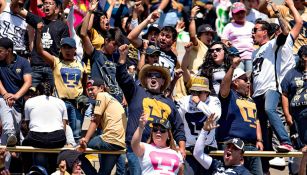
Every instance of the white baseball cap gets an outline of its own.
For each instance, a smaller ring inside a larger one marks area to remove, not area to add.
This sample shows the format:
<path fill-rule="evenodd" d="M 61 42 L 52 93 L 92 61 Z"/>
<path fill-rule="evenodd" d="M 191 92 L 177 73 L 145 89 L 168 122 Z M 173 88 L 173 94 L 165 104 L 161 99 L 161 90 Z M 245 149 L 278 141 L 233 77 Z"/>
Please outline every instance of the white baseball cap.
<path fill-rule="evenodd" d="M 245 74 L 246 74 L 247 77 L 250 77 L 251 73 L 251 71 L 249 71 L 245 72 L 244 70 L 240 68 L 236 68 L 234 71 L 232 78 L 232 81 L 236 80 L 236 79 Z"/>

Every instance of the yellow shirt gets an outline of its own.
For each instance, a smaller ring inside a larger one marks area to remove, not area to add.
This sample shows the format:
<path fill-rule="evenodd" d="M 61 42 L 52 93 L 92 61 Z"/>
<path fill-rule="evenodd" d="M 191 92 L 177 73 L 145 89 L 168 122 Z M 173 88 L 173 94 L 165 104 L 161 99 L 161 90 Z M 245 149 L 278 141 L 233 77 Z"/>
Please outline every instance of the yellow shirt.
<path fill-rule="evenodd" d="M 55 85 L 59 98 L 75 99 L 76 97 L 80 96 L 83 92 L 82 80 L 83 78 L 84 73 L 86 73 L 85 66 L 86 65 L 81 62 L 76 60 L 72 61 L 68 61 L 60 60 L 59 58 L 55 57 L 54 56 L 55 61 L 54 62 L 54 66 L 53 73 Z"/>
<path fill-rule="evenodd" d="M 101 124 L 102 129 L 102 133 L 101 138 L 106 142 L 120 146 L 124 148 L 126 147 L 125 140 L 125 132 L 127 120 L 126 117 L 125 112 L 122 106 L 117 100 L 107 93 L 106 92 L 102 92 L 97 94 L 96 103 L 94 110 L 94 114 L 99 116 L 100 126 Z"/>
<path fill-rule="evenodd" d="M 199 66 L 201 66 L 205 59 L 205 56 L 208 50 L 208 47 L 202 42 L 197 38 L 198 45 L 197 46 L 193 46 L 192 50 L 190 51 L 189 58 L 190 62 L 189 63 L 188 70 L 193 71 L 193 72 L 195 75 L 198 71 Z"/>
<path fill-rule="evenodd" d="M 93 46 L 96 50 L 101 50 L 102 45 L 104 44 L 104 40 L 103 36 L 101 36 L 93 27 L 90 31 L 90 39 Z"/>

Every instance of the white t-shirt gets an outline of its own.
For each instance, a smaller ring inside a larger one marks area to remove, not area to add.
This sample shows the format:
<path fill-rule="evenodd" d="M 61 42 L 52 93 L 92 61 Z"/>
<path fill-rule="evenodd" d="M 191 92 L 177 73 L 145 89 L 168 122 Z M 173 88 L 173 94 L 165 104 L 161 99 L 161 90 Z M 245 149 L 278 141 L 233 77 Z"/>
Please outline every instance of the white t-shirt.
<path fill-rule="evenodd" d="M 246 16 L 246 20 L 252 23 L 255 23 L 256 19 L 261 18 L 263 20 L 267 20 L 268 18 L 268 16 L 266 14 L 262 13 L 257 10 L 252 8 L 250 11 L 250 13 Z"/>
<path fill-rule="evenodd" d="M 253 54 L 253 75 L 252 73 L 253 79 L 253 88 L 254 92 L 253 97 L 256 97 L 263 94 L 268 90 L 276 90 L 275 69 L 275 51 L 277 48 L 276 39 L 273 39 L 268 42 L 256 50 Z M 279 86 L 277 91 L 281 92 L 280 84 L 283 79 L 285 75 L 289 70 L 295 66 L 295 61 L 294 56 L 292 51 L 293 45 L 293 38 L 290 33 L 287 37 L 285 44 L 280 47 L 277 56 L 276 67 L 277 79 Z"/>
<path fill-rule="evenodd" d="M 9 3 L 8 2 L 4 10 L 0 15 L 0 38 L 2 38 L 6 37 L 12 40 L 14 44 L 14 50 L 26 50 L 25 39 L 25 35 L 27 31 L 27 24 L 25 20 L 19 16 L 16 15 L 12 13 L 11 12 Z"/>
<path fill-rule="evenodd" d="M 44 95 L 39 95 L 41 96 L 33 97 L 26 101 L 25 106 L 25 120 L 30 121 L 29 126 L 30 131 L 39 132 L 52 132 L 58 130 L 63 130 L 64 128 L 63 123 L 63 119 L 68 120 L 67 112 L 65 104 L 62 100 L 55 97 L 51 96 L 48 97 Z"/>
<path fill-rule="evenodd" d="M 139 161 L 141 166 L 142 171 L 142 175 L 156 175 L 160 174 L 167 175 L 174 175 L 178 173 L 179 172 L 179 168 L 183 161 L 182 155 L 178 152 L 169 148 L 170 147 L 164 148 L 159 148 L 151 144 L 143 143 L 145 147 L 145 151 L 142 157 L 139 157 Z"/>
<path fill-rule="evenodd" d="M 185 96 L 179 100 L 178 105 L 179 103 L 179 107 L 178 111 L 183 121 L 186 139 L 186 147 L 194 146 L 196 142 L 198 136 L 203 126 L 203 122 L 207 119 L 207 117 L 213 113 L 214 113 L 217 118 L 217 121 L 220 117 L 221 113 L 221 105 L 220 101 L 217 97 L 213 96 L 209 96 L 206 100 L 205 102 L 201 102 L 201 101 L 197 104 L 192 101 L 192 97 L 190 94 L 189 96 Z M 212 147 L 217 146 L 215 145 L 211 145 Z"/>
<path fill-rule="evenodd" d="M 254 51 L 252 35 L 252 29 L 254 28 L 254 24 L 248 21 L 246 21 L 243 26 L 233 22 L 227 24 L 224 29 L 221 38 L 225 40 L 229 40 L 231 43 L 233 47 L 237 48 L 240 52 L 245 51 L 241 54 L 240 55 L 242 60 L 250 60 L 251 58 L 252 52 Z"/>

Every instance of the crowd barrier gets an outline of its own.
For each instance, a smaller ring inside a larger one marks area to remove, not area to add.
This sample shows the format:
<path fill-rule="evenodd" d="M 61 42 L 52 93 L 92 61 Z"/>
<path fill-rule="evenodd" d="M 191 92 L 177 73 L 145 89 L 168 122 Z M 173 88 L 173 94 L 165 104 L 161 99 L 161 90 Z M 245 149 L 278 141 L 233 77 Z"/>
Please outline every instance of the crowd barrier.
<path fill-rule="evenodd" d="M 58 153 L 63 150 L 74 150 L 77 148 L 70 148 L 66 147 L 62 148 L 36 148 L 29 146 L 20 146 L 12 147 L 0 146 L 0 149 L 5 147 L 8 151 L 15 152 L 31 152 L 50 153 Z M 243 156 L 250 157 L 302 157 L 304 153 L 300 152 L 294 152 L 296 151 L 285 153 L 278 153 L 274 151 L 245 151 Z M 119 151 L 103 151 L 87 148 L 84 153 L 93 154 L 121 154 L 125 153 L 125 150 Z M 223 156 L 224 151 L 220 150 L 216 150 L 218 151 L 211 151 L 208 155 L 215 156 Z M 187 155 L 191 155 L 191 154 L 188 150 L 186 153 Z"/>

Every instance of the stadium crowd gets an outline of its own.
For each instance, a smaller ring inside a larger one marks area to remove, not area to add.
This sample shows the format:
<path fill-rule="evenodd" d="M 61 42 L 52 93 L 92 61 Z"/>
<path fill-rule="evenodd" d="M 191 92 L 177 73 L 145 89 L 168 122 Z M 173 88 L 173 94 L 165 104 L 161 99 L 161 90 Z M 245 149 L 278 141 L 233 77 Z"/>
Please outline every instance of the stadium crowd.
<path fill-rule="evenodd" d="M 69 174 L 108 175 L 115 171 L 117 175 L 164 174 L 240 174 L 269 175 L 271 166 L 285 166 L 285 159 L 277 157 L 244 157 L 244 151 L 274 151 L 284 153 L 300 150 L 303 154 L 303 158 L 289 158 L 289 174 L 306 175 L 307 149 L 307 2 L 303 0 L 285 0 L 281 5 L 268 0 L 65 0 L 0 0 L 0 100 L 1 144 L 11 148 L 17 145 L 39 148 L 51 148 L 74 147 L 75 151 L 67 150 L 58 153 L 26 153 L 10 152 L 4 149 L 0 150 L 0 174 L 45 174 L 64 175 Z M 86 148 L 107 151 L 116 151 L 125 150 L 126 154 L 99 154 L 99 167 L 98 172 L 84 152 Z M 224 150 L 223 157 L 212 157 L 208 155 L 211 150 Z M 85 119 L 90 121 L 85 132 L 82 128 Z M 191 155 L 186 155 L 186 151 L 190 151 Z"/>

